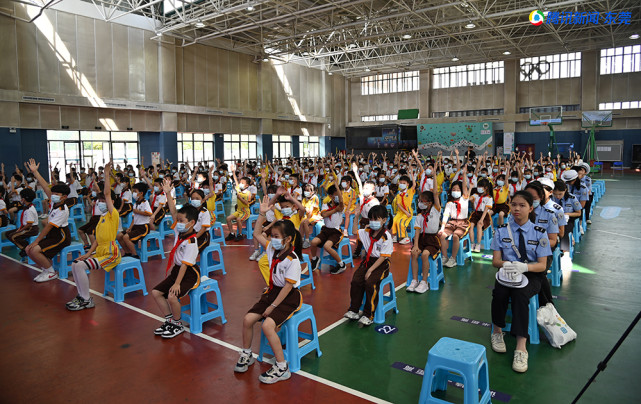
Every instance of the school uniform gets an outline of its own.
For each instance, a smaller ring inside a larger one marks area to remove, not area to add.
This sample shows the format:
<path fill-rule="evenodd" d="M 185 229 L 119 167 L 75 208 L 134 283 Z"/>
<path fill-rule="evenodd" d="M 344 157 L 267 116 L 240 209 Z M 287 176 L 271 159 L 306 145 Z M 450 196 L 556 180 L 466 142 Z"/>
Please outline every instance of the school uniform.
<path fill-rule="evenodd" d="M 487 229 L 491 224 L 491 209 L 493 206 L 493 198 L 490 196 L 484 196 L 476 194 L 472 196 L 472 205 L 475 210 L 470 217 L 470 222 L 474 227 L 480 221 L 486 208 L 489 207 L 490 209 L 483 220 L 482 226 L 483 230 Z"/>
<path fill-rule="evenodd" d="M 171 288 L 176 282 L 181 266 L 186 265 L 186 270 L 180 284 L 179 298 L 184 296 L 191 290 L 197 288 L 200 283 L 200 270 L 197 264 L 198 252 L 198 247 L 196 235 L 193 231 L 188 235 L 182 235 L 174 229 L 174 245 L 171 251 L 166 271 L 167 272 L 171 271 L 167 277 L 153 288 L 161 292 L 166 299 Z M 172 227 L 175 227 L 175 222 Z"/>
<path fill-rule="evenodd" d="M 495 215 L 496 214 L 503 212 L 505 217 L 509 214 L 510 210 L 508 203 L 507 205 L 507 200 L 510 195 L 510 192 L 507 186 L 499 188 L 494 189 L 494 203 L 492 211 Z"/>
<path fill-rule="evenodd" d="M 80 183 L 76 180 L 69 185 L 70 192 L 65 200 L 65 204 L 70 208 L 78 203 L 78 190 L 82 188 L 81 187 Z"/>
<path fill-rule="evenodd" d="M 200 254 L 210 243 L 210 234 L 208 230 L 211 225 L 213 220 L 212 216 L 210 212 L 205 205 L 201 205 L 199 211 L 198 218 L 194 226 L 194 231 L 197 233 L 201 231 L 204 227 L 206 229 L 202 235 L 197 238 L 198 249 Z"/>
<path fill-rule="evenodd" d="M 388 195 L 390 191 L 388 185 L 384 184 L 385 185 L 377 185 L 375 189 L 376 189 L 375 194 L 376 197 L 382 205 L 384 202 L 386 205 Z M 380 182 L 379 180 L 379 184 L 381 184 Z"/>
<path fill-rule="evenodd" d="M 150 230 L 150 226 L 151 216 L 146 216 L 133 212 L 133 219 L 131 228 L 125 231 L 129 236 L 129 237 L 132 242 L 136 242 L 144 237 L 148 234 Z M 136 202 L 132 209 L 146 212 L 153 213 L 149 204 L 147 200 L 144 199 L 140 202 Z"/>
<path fill-rule="evenodd" d="M 437 235 L 439 228 L 440 213 L 433 205 L 429 212 L 422 212 L 417 215 L 414 227 L 419 234 L 418 247 L 421 252 L 427 250 L 433 258 L 436 258 L 441 249 L 441 244 L 440 239 Z"/>
<path fill-rule="evenodd" d="M 251 199 L 251 194 L 248 189 L 241 190 L 240 186 L 236 187 L 237 196 L 240 196 L 248 202 L 244 202 L 237 198 L 237 210 L 232 214 L 236 217 L 237 221 L 242 222 L 246 221 L 249 217 L 251 212 L 250 211 L 249 203 Z"/>
<path fill-rule="evenodd" d="M 425 192 L 432 191 L 434 187 L 433 179 L 431 175 L 427 175 L 425 171 L 421 171 L 423 172 L 420 174 L 418 183 L 420 184 L 419 187 L 419 192 Z"/>
<path fill-rule="evenodd" d="M 7 207 L 5 201 L 2 199 L 0 199 L 0 227 L 4 227 L 7 226 L 9 222 L 7 214 Z"/>
<path fill-rule="evenodd" d="M 81 231 L 88 235 L 95 235 L 96 229 L 102 215 L 97 206 L 97 202 L 95 199 L 92 203 L 92 214 L 88 222 L 82 226 L 78 227 Z"/>
<path fill-rule="evenodd" d="M 515 287 L 506 286 L 497 280 L 494 287 L 491 307 L 492 321 L 497 327 L 504 328 L 506 324 L 505 319 L 509 303 L 511 304 L 512 318 L 511 334 L 515 336 L 528 337 L 529 311 L 529 299 L 541 291 L 541 275 L 531 272 L 525 272 L 521 278 L 521 283 Z M 493 250 L 500 251 L 504 261 L 517 261 L 529 263 L 536 263 L 540 257 L 546 257 L 552 254 L 547 233 L 543 228 L 536 226 L 529 220 L 521 227 L 511 217 L 508 222 L 498 227 L 495 233 L 491 246 Z M 513 246 L 517 247 L 518 254 L 514 250 Z"/>
<path fill-rule="evenodd" d="M 367 254 L 359 266 L 354 273 L 351 283 L 350 292 L 350 304 L 349 311 L 358 313 L 363 302 L 363 297 L 365 294 L 365 302 L 362 316 L 372 319 L 378 302 L 378 293 L 380 293 L 380 282 L 389 275 L 390 265 L 390 258 L 393 251 L 393 244 L 391 235 L 387 230 L 382 229 L 375 232 L 369 229 L 360 229 L 358 233 L 359 237 Z M 373 270 L 369 277 L 365 279 L 367 272 L 376 262 L 382 256 L 384 259 L 383 263 Z"/>
<path fill-rule="evenodd" d="M 343 237 L 343 232 L 339 229 L 342 221 L 342 212 L 338 211 L 328 216 L 323 218 L 324 224 L 320 232 L 316 237 L 320 240 L 320 246 L 324 246 L 327 241 L 332 241 L 334 248 L 339 244 Z M 322 212 L 326 212 L 335 209 L 337 205 L 330 196 L 329 196 L 324 199 L 322 207 Z"/>
<path fill-rule="evenodd" d="M 443 219 L 443 223 L 445 223 L 444 232 L 447 236 L 454 234 L 461 238 L 465 236 L 468 232 L 470 227 L 470 223 L 468 217 L 469 204 L 468 200 L 462 197 L 457 200 L 451 201 L 446 203 Z"/>
<path fill-rule="evenodd" d="M 156 211 L 156 209 L 160 208 L 154 217 L 153 222 L 154 226 L 159 226 L 167 213 L 167 209 L 166 205 L 167 201 L 167 196 L 162 191 L 158 193 L 154 193 L 151 198 L 151 207 L 152 213 Z"/>
<path fill-rule="evenodd" d="M 395 209 L 396 213 L 393 219 L 392 226 L 392 230 L 396 229 L 394 233 L 398 235 L 399 240 L 403 239 L 407 237 L 407 229 L 413 215 L 412 204 L 415 192 L 415 189 L 409 189 L 398 194 L 393 201 L 393 208 Z M 408 215 L 397 208 L 400 206 L 410 214 Z"/>
<path fill-rule="evenodd" d="M 120 263 L 121 259 L 120 251 L 115 241 L 120 222 L 120 218 L 118 213 L 115 209 L 109 212 L 99 215 L 99 220 L 96 226 L 96 241 L 97 245 L 94 256 L 84 261 L 88 268 L 93 270 L 101 268 L 108 272 L 114 268 Z"/>
<path fill-rule="evenodd" d="M 268 317 L 274 321 L 276 326 L 280 326 L 299 310 L 303 303 L 301 294 L 298 288 L 300 284 L 301 267 L 299 258 L 292 249 L 279 251 L 275 250 L 270 241 L 265 248 L 270 272 L 268 288 L 263 294 L 260 299 L 248 312 L 262 315 L 276 299 L 287 282 L 292 285 L 292 289 L 282 302 L 272 310 Z"/>
<path fill-rule="evenodd" d="M 18 214 L 18 229 L 7 232 L 6 237 L 21 250 L 24 250 L 29 244 L 29 238 L 35 236 L 39 233 L 38 222 L 38 214 L 35 208 L 32 204 L 27 204 Z M 28 224 L 31 225 L 29 229 L 21 229 Z"/>
<path fill-rule="evenodd" d="M 318 195 L 314 195 L 310 198 L 304 198 L 302 203 L 305 208 L 306 212 L 309 217 L 308 221 L 313 227 L 317 223 L 323 219 L 320 213 L 319 203 L 319 199 Z"/>
<path fill-rule="evenodd" d="M 131 190 L 127 189 L 123 191 L 120 194 L 122 201 L 122 205 L 119 213 L 120 217 L 124 217 L 131 213 L 133 209 L 132 198 L 132 194 Z"/>
<path fill-rule="evenodd" d="M 53 206 L 49 212 L 48 221 L 53 227 L 45 237 L 45 238 L 40 241 L 39 245 L 43 254 L 49 259 L 51 259 L 57 255 L 63 248 L 71 244 L 71 235 L 68 227 L 69 209 L 66 204 L 63 203 L 57 207 Z"/>

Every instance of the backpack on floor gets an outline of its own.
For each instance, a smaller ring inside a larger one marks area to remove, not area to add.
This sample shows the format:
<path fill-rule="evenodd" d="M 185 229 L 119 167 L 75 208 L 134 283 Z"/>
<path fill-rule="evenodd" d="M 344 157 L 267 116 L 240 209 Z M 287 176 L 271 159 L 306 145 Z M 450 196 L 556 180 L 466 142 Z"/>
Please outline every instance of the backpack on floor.
<path fill-rule="evenodd" d="M 549 342 L 553 347 L 558 348 L 577 338 L 577 335 L 559 314 L 552 303 L 549 303 L 537 310 L 537 324 L 542 327 Z"/>

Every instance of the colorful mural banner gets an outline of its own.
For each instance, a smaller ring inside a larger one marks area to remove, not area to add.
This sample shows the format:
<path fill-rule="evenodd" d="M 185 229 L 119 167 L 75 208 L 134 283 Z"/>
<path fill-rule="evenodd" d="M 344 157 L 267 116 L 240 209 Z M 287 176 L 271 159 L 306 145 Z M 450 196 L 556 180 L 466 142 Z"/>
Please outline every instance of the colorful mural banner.
<path fill-rule="evenodd" d="M 424 124 L 418 125 L 417 130 L 418 149 L 425 154 L 434 154 L 439 151 L 450 152 L 456 149 L 465 150 L 468 146 L 472 146 L 478 152 L 492 152 L 493 127 L 491 122 L 473 122 L 469 123 L 456 123 Z"/>

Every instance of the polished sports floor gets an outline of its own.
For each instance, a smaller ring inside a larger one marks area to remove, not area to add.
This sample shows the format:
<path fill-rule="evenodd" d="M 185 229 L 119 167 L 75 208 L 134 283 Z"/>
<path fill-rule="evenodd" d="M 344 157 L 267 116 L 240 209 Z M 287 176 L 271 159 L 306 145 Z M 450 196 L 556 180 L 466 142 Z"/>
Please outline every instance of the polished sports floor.
<path fill-rule="evenodd" d="M 37 284 L 32 281 L 38 270 L 15 261 L 17 250 L 5 247 L 0 258 L 0 295 L 2 342 L 0 346 L 0 403 L 63 402 L 248 402 L 258 400 L 264 403 L 302 402 L 345 403 L 368 401 L 402 403 L 417 403 L 423 377 L 416 370 L 424 367 L 430 347 L 445 336 L 482 344 L 487 348 L 491 389 L 496 392 L 493 403 L 570 403 L 609 352 L 641 308 L 641 186 L 641 177 L 627 174 L 624 178 L 605 176 L 607 191 L 593 212 L 592 224 L 578 246 L 573 265 L 565 265 L 562 286 L 553 289 L 558 311 L 578 334 L 578 339 L 559 350 L 551 347 L 543 337 L 540 345 L 529 344 L 529 371 L 520 375 L 510 370 L 515 339 L 506 335 L 508 354 L 497 354 L 490 350 L 489 328 L 472 323 L 490 322 L 491 289 L 495 272 L 486 251 L 474 255 L 474 261 L 458 268 L 445 268 L 445 282 L 439 290 L 420 295 L 405 292 L 410 246 L 396 246 L 391 262 L 400 313 L 387 313 L 385 329 L 377 333 L 375 325 L 363 329 L 341 319 L 349 304 L 349 285 L 353 269 L 332 277 L 326 271 L 314 273 L 316 288 L 302 287 L 304 302 L 312 305 L 317 321 L 322 357 L 309 354 L 302 359 L 302 369 L 289 380 L 269 386 L 261 384 L 256 378 L 271 365 L 257 362 L 245 375 L 232 372 L 241 342 L 241 326 L 244 313 L 257 301 L 265 285 L 255 263 L 247 260 L 252 251 L 249 240 L 223 247 L 227 276 L 217 272 L 210 276 L 220 283 L 227 323 L 222 325 L 218 319 L 204 324 L 203 334 L 193 335 L 187 332 L 169 341 L 152 335 L 161 320 L 152 297 L 137 292 L 126 295 L 124 304 L 102 297 L 104 272 L 96 271 L 90 277 L 95 309 L 69 313 L 63 305 L 76 295 L 73 279 Z M 638 403 L 641 396 L 641 326 L 637 326 L 583 397 L 581 403 Z M 143 264 L 148 292 L 164 278 L 167 261 L 154 258 Z M 462 390 L 451 385 L 442 397 L 454 402 L 462 402 Z M 253 349 L 257 354 L 260 330 L 256 327 Z M 165 251 L 171 250 L 171 237 L 165 239 Z"/>

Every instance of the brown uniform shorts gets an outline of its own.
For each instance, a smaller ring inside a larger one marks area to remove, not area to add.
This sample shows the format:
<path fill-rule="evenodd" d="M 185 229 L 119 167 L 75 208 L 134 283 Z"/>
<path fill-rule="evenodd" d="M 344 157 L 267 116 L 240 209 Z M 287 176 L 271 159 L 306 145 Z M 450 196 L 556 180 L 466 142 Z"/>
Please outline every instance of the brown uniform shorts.
<path fill-rule="evenodd" d="M 188 266 L 180 284 L 180 291 L 179 298 L 184 296 L 191 290 L 198 287 L 200 283 L 200 271 L 198 265 Z M 180 269 L 180 265 L 174 265 L 169 275 L 162 281 L 153 288 L 161 292 L 162 292 L 164 297 L 167 298 L 169 291 L 176 281 Z"/>
<path fill-rule="evenodd" d="M 79 228 L 81 231 L 88 235 L 95 235 L 95 230 L 101 218 L 101 215 L 92 215 L 87 223 Z"/>
<path fill-rule="evenodd" d="M 331 241 L 336 248 L 342 239 L 343 233 L 339 229 L 335 229 L 323 226 L 320 232 L 316 238 L 321 240 L 320 246 L 324 246 L 327 241 Z"/>
<path fill-rule="evenodd" d="M 418 247 L 421 252 L 425 251 L 425 250 L 429 251 L 431 256 L 436 256 L 441 249 L 441 243 L 439 237 L 435 234 L 421 234 L 419 237 Z"/>
<path fill-rule="evenodd" d="M 293 288 L 283 301 L 276 307 L 271 312 L 268 317 L 272 319 L 278 327 L 281 325 L 291 317 L 295 312 L 299 310 L 302 305 L 302 296 L 300 292 L 297 288 Z M 274 302 L 281 290 L 281 287 L 273 286 L 272 289 L 265 292 L 260 299 L 248 312 L 262 315 L 269 306 Z"/>
<path fill-rule="evenodd" d="M 47 235 L 40 241 L 39 245 L 43 254 L 48 258 L 51 259 L 57 255 L 63 248 L 70 245 L 71 241 L 71 237 L 69 227 L 65 226 L 66 227 L 53 227 Z"/>
<path fill-rule="evenodd" d="M 510 210 L 509 206 L 507 203 L 503 203 L 501 204 L 495 204 L 492 209 L 492 211 L 496 214 L 503 212 L 505 217 L 506 216 L 509 214 Z"/>
<path fill-rule="evenodd" d="M 130 230 L 122 232 L 130 235 L 129 236 L 129 237 L 132 242 L 138 241 L 139 240 L 146 236 L 149 232 L 150 228 L 149 224 L 146 224 L 142 225 L 133 225 Z"/>
<path fill-rule="evenodd" d="M 130 203 L 123 203 L 122 207 L 119 214 L 120 217 L 124 217 L 131 212 L 132 212 L 133 209 L 133 205 Z"/>
<path fill-rule="evenodd" d="M 470 223 L 475 226 L 480 220 L 483 214 L 483 212 L 475 211 L 477 212 L 473 212 L 470 218 Z M 487 229 L 491 224 L 491 220 L 489 212 L 488 214 L 486 214 L 484 219 L 482 225 L 483 230 Z"/>
<path fill-rule="evenodd" d="M 465 236 L 469 232 L 470 224 L 468 220 L 464 220 L 450 219 L 447 223 L 445 227 L 444 232 L 447 236 L 454 234 L 461 238 Z"/>

